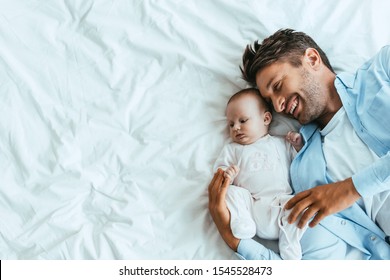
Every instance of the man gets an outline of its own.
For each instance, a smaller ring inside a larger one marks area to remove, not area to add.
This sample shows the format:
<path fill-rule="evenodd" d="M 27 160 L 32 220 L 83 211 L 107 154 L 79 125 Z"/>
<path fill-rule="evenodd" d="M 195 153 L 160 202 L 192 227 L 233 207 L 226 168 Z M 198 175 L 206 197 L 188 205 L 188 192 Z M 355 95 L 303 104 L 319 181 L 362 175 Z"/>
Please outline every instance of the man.
<path fill-rule="evenodd" d="M 309 36 L 301 32 L 286 29 L 278 31 L 260 44 L 256 41 L 253 46 L 247 46 L 243 58 L 242 74 L 246 81 L 257 86 L 265 99 L 272 104 L 276 112 L 295 118 L 303 125 L 300 131 L 306 143 L 291 165 L 291 181 L 296 194 L 286 205 L 287 209 L 293 208 L 288 222 L 293 223 L 301 216 L 297 226 L 301 227 L 308 223 L 310 227 L 303 240 L 303 258 L 343 258 L 343 254 L 354 252 L 355 257 L 365 259 L 390 259 L 390 246 L 387 242 L 390 229 L 390 127 L 388 123 L 390 119 L 390 47 L 384 47 L 377 55 L 362 66 L 355 75 L 344 74 L 336 75 L 333 70 L 325 54 Z M 274 253 L 251 240 L 240 240 L 233 238 L 229 225 L 229 214 L 224 201 L 226 190 L 230 182 L 226 180 L 217 172 L 209 186 L 209 209 L 216 225 L 226 243 L 245 258 L 279 258 Z"/>

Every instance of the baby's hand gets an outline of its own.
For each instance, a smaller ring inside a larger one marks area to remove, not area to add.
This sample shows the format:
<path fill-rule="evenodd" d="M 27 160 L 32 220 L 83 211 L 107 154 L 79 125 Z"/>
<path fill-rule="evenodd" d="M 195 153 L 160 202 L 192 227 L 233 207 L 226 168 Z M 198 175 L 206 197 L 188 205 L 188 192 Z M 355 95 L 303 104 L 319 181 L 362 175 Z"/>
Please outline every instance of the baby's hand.
<path fill-rule="evenodd" d="M 240 168 L 239 167 L 235 165 L 233 165 L 229 166 L 225 171 L 225 175 L 224 173 L 225 178 L 230 178 L 230 180 L 232 183 L 234 179 L 238 174 L 240 170 Z"/>
<path fill-rule="evenodd" d="M 303 146 L 303 142 L 301 134 L 298 133 L 293 131 L 289 131 L 286 136 L 286 140 L 293 145 L 293 146 L 298 152 Z"/>

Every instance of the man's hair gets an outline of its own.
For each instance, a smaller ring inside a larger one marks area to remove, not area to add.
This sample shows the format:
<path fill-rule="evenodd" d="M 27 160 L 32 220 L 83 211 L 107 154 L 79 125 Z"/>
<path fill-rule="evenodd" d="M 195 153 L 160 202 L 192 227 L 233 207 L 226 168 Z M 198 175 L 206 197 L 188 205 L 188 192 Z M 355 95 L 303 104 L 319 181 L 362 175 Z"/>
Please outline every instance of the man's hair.
<path fill-rule="evenodd" d="M 279 61 L 283 62 L 288 61 L 293 67 L 298 67 L 302 65 L 302 61 L 301 60 L 307 48 L 313 48 L 317 50 L 324 64 L 328 68 L 334 73 L 334 71 L 326 55 L 311 37 L 302 32 L 298 32 L 291 29 L 281 29 L 267 38 L 264 39 L 262 43 L 255 41 L 253 46 L 247 45 L 243 55 L 242 61 L 243 65 L 240 67 L 242 74 L 242 78 L 249 83 L 256 86 L 256 73 L 260 70 L 274 62 Z"/>
<path fill-rule="evenodd" d="M 272 113 L 271 109 L 270 104 L 267 103 L 260 94 L 259 90 L 256 88 L 246 88 L 237 92 L 232 96 L 230 98 L 227 103 L 227 105 L 233 101 L 243 96 L 247 95 L 251 95 L 255 97 L 258 100 L 260 108 L 265 110 L 263 111 L 266 112 L 270 112 Z"/>

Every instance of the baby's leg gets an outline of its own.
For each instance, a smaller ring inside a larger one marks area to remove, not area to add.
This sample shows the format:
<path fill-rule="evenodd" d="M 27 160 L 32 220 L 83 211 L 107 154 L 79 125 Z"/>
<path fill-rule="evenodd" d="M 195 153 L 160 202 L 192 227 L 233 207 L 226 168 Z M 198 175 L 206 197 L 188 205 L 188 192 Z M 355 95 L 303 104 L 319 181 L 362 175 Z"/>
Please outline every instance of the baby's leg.
<path fill-rule="evenodd" d="M 261 238 L 271 240 L 277 240 L 279 237 L 279 229 L 278 218 L 280 214 L 281 208 L 278 202 L 276 206 L 275 198 L 271 198 L 263 197 L 253 202 L 253 215 L 255 223 L 257 228 L 256 235 Z"/>
<path fill-rule="evenodd" d="M 292 210 L 287 210 L 283 209 L 285 204 L 291 197 L 280 198 L 281 211 L 279 219 L 279 226 L 280 230 L 279 235 L 279 248 L 281 257 L 286 260 L 289 259 L 302 259 L 302 250 L 300 241 L 303 235 L 307 228 L 307 224 L 301 229 L 297 227 L 298 220 L 292 224 L 288 224 L 288 217 Z"/>
<path fill-rule="evenodd" d="M 226 199 L 227 205 L 231 215 L 231 221 L 230 223 L 233 235 L 237 238 L 242 239 L 247 239 L 251 238 L 255 235 L 256 231 L 256 226 L 254 221 L 252 217 L 252 207 L 253 199 L 249 191 L 243 188 L 232 185 L 228 188 Z"/>

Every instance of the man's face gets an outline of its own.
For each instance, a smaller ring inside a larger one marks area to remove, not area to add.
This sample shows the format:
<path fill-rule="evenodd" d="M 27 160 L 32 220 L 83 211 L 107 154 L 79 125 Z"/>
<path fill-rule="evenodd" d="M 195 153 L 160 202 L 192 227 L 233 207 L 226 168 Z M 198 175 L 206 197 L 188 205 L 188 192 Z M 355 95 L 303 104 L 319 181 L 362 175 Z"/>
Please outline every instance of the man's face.
<path fill-rule="evenodd" d="M 295 118 L 302 124 L 306 124 L 320 117 L 323 113 L 326 106 L 326 102 L 320 85 L 310 68 L 305 68 L 305 64 L 299 67 L 293 67 L 289 62 L 277 62 L 265 67 L 256 74 L 256 83 L 262 96 L 269 102 L 271 102 L 276 112 L 281 113 L 289 117 Z"/>

